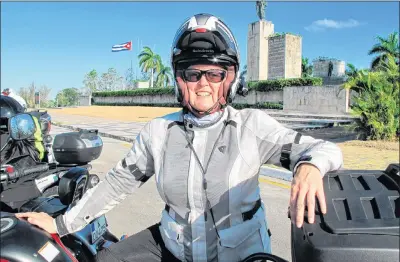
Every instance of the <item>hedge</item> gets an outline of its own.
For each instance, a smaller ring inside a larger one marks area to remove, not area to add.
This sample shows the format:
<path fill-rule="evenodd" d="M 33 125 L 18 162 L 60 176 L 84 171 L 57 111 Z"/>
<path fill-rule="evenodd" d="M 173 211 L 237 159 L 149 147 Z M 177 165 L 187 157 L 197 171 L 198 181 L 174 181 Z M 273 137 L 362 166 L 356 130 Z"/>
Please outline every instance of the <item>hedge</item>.
<path fill-rule="evenodd" d="M 91 95 L 94 97 L 103 97 L 124 96 L 134 96 L 155 95 L 163 95 L 174 94 L 174 87 L 167 87 L 165 88 L 143 88 L 132 90 L 109 91 L 95 92 Z"/>
<path fill-rule="evenodd" d="M 262 102 L 264 103 L 248 104 L 243 104 L 233 103 L 232 106 L 233 107 L 236 109 L 254 108 L 263 109 L 278 109 L 282 110 L 283 108 L 283 102 L 276 103 L 272 102 Z"/>
<path fill-rule="evenodd" d="M 93 105 L 102 106 L 137 106 L 158 107 L 181 107 L 181 105 L 177 103 L 150 103 L 146 104 L 136 103 L 93 103 Z M 233 103 L 232 106 L 233 107 L 237 109 L 251 108 L 268 109 L 283 109 L 283 102 L 276 103 L 268 102 L 263 102 L 265 103 L 249 104 L 241 104 Z"/>
<path fill-rule="evenodd" d="M 276 91 L 281 90 L 285 87 L 294 86 L 313 86 L 322 85 L 322 78 L 309 77 L 305 78 L 281 79 L 274 80 L 252 81 L 248 83 L 249 90 L 255 90 L 261 92 Z M 147 88 L 131 90 L 111 91 L 95 92 L 91 95 L 94 97 L 104 97 L 133 96 L 156 95 L 170 95 L 174 94 L 174 87 L 167 87 L 165 88 Z"/>
<path fill-rule="evenodd" d="M 178 103 L 147 103 L 145 104 L 132 102 L 124 103 L 115 103 L 99 102 L 95 102 L 91 104 L 93 105 L 100 106 L 134 106 L 153 107 L 180 107 L 182 106 Z"/>
<path fill-rule="evenodd" d="M 297 86 L 315 86 L 322 85 L 323 83 L 322 78 L 310 77 L 306 77 L 304 78 L 282 79 L 272 80 L 256 81 L 252 81 L 248 83 L 248 86 L 250 90 L 255 90 L 261 92 L 276 91 L 283 90 L 284 87 Z"/>

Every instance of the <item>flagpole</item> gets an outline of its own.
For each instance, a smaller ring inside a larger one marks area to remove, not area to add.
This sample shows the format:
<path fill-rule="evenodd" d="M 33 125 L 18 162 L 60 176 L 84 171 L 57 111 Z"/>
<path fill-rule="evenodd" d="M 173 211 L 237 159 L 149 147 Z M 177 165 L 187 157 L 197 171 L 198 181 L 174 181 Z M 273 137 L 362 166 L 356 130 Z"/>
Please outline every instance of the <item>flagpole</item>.
<path fill-rule="evenodd" d="M 137 62 L 135 69 L 136 67 L 136 81 L 138 79 L 138 75 L 137 74 L 139 70 L 138 71 L 139 65 L 139 60 L 138 56 L 136 56 Z M 138 41 L 138 55 L 140 51 L 140 49 L 139 38 L 137 39 Z"/>
<path fill-rule="evenodd" d="M 131 69 L 130 73 L 132 76 L 133 72 L 132 59 L 132 55 L 131 58 Z M 131 39 L 131 50 L 133 54 L 132 42 L 133 43 Z M 131 79 L 130 79 L 131 81 L 133 80 Z"/>

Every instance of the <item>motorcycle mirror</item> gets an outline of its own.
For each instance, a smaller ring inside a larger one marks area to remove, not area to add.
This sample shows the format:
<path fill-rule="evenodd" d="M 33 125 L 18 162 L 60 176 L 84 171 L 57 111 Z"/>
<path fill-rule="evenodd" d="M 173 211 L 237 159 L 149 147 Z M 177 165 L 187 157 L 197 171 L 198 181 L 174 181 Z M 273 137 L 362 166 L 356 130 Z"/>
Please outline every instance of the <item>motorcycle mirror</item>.
<path fill-rule="evenodd" d="M 9 130 L 10 138 L 14 140 L 22 140 L 27 139 L 34 135 L 35 131 L 36 133 L 36 128 L 35 123 L 33 117 L 29 114 L 25 113 L 21 113 L 14 116 L 9 119 L 9 122 L 8 126 Z"/>

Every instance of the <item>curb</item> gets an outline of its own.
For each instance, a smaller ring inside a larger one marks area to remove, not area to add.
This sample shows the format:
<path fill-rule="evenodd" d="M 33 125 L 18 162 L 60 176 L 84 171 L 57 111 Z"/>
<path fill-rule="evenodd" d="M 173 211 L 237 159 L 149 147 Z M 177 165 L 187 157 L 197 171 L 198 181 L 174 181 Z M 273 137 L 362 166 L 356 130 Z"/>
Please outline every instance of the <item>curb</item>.
<path fill-rule="evenodd" d="M 130 138 L 116 135 L 111 135 L 113 134 L 106 133 L 99 131 L 98 130 L 98 134 L 104 137 L 112 138 L 114 139 L 132 143 L 136 140 Z M 73 131 L 77 131 L 86 130 L 83 128 L 75 127 L 70 125 L 66 125 L 56 122 L 52 122 L 53 125 L 56 126 L 69 129 Z"/>
<path fill-rule="evenodd" d="M 289 182 L 293 181 L 292 180 L 293 175 L 292 172 L 284 170 L 274 168 L 263 166 L 260 169 L 260 175 L 267 177 L 270 177 L 282 180 Z"/>

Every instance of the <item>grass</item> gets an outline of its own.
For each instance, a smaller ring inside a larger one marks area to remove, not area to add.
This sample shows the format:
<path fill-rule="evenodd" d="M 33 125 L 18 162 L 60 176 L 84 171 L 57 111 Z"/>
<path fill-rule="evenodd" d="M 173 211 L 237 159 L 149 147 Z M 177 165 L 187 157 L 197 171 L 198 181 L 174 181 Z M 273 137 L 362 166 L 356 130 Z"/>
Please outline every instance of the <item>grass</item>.
<path fill-rule="evenodd" d="M 399 142 L 369 141 L 348 141 L 350 142 L 338 143 L 338 145 L 342 150 L 344 158 L 344 168 L 349 169 L 367 169 L 371 170 L 380 169 L 384 169 L 391 163 L 399 163 Z M 129 106 L 124 107 L 112 106 L 93 106 L 89 107 L 84 107 L 57 109 L 47 109 L 51 115 L 64 114 L 89 116 L 122 121 L 127 122 L 133 121 L 142 122 L 146 122 L 156 117 L 179 111 L 179 108 L 157 107 L 151 107 Z"/>
<path fill-rule="evenodd" d="M 399 142 L 373 141 L 348 141 L 350 142 L 339 143 L 338 145 L 342 150 L 344 158 L 344 168 L 349 169 L 357 169 L 380 170 L 384 169 L 391 163 L 399 163 Z"/>
<path fill-rule="evenodd" d="M 399 163 L 399 142 L 375 141 L 347 141 L 349 142 L 340 143 L 336 144 L 341 148 L 343 154 L 344 164 L 344 169 L 356 169 L 379 170 L 384 170 L 390 163 Z M 286 169 L 272 165 L 264 165 L 271 167 L 286 170 Z"/>

